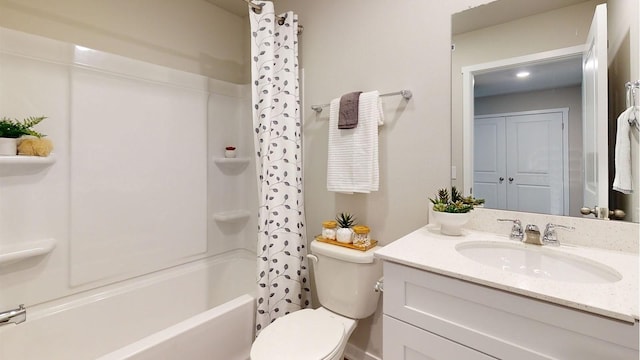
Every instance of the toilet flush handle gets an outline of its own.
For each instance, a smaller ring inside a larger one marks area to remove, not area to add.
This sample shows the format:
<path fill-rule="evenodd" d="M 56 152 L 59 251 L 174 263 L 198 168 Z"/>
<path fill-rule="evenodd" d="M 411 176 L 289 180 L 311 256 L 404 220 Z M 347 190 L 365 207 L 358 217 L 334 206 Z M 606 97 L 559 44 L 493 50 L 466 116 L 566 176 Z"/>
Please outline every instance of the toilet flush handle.
<path fill-rule="evenodd" d="M 313 260 L 316 264 L 319 260 L 318 257 L 316 255 L 310 254 L 306 254 L 307 258 Z"/>
<path fill-rule="evenodd" d="M 383 277 L 381 277 L 376 283 L 374 287 L 375 292 L 384 292 L 384 288 Z"/>

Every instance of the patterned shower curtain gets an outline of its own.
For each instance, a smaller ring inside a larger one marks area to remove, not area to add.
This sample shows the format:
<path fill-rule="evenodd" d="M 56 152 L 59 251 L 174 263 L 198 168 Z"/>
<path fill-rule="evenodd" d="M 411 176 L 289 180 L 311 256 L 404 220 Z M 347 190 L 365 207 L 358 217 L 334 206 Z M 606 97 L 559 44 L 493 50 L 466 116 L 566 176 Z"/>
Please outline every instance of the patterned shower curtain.
<path fill-rule="evenodd" d="M 302 148 L 298 73 L 297 16 L 292 11 L 281 15 L 282 22 L 275 17 L 273 2 L 261 1 L 256 3 L 263 6 L 259 15 L 249 8 L 251 26 L 252 70 L 252 96 L 254 136 L 259 203 L 258 215 L 257 274 L 258 294 L 257 299 L 256 334 L 278 317 L 309 306 L 310 296 L 304 217 L 302 177 Z"/>

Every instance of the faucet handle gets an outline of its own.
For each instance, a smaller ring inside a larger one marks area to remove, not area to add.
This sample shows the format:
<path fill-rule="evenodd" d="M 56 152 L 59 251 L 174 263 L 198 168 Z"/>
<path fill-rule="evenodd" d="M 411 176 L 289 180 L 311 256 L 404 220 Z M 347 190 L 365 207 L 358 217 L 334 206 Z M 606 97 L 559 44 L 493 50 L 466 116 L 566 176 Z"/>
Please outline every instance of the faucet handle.
<path fill-rule="evenodd" d="M 510 235 L 510 238 L 516 240 L 522 241 L 524 237 L 524 233 L 522 227 L 521 221 L 518 219 L 508 219 L 500 218 L 496 221 L 503 222 L 512 222 L 513 224 Z"/>
<path fill-rule="evenodd" d="M 562 229 L 566 230 L 571 231 L 575 230 L 575 227 L 556 224 L 548 223 L 545 228 L 542 241 L 546 244 L 557 245 L 561 245 L 557 238 L 556 229 Z"/>

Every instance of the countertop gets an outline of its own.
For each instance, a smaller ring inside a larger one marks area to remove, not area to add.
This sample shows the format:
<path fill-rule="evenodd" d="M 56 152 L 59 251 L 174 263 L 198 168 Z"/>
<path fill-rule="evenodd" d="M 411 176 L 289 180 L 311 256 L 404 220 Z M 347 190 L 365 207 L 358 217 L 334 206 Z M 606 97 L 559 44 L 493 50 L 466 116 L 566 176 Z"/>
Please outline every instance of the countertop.
<path fill-rule="evenodd" d="M 521 243 L 506 236 L 472 230 L 464 229 L 462 236 L 447 236 L 440 233 L 438 226 L 428 225 L 411 233 L 376 251 L 375 256 L 384 260 L 498 289 L 628 322 L 639 321 L 639 263 L 637 254 L 569 245 L 553 246 L 545 245 L 543 251 L 555 251 L 592 260 L 604 264 L 621 274 L 623 279 L 610 283 L 581 283 L 540 278 L 511 272 L 479 263 L 464 256 L 455 249 L 457 244 L 472 241 L 482 241 L 501 242 L 523 247 L 538 246 Z"/>

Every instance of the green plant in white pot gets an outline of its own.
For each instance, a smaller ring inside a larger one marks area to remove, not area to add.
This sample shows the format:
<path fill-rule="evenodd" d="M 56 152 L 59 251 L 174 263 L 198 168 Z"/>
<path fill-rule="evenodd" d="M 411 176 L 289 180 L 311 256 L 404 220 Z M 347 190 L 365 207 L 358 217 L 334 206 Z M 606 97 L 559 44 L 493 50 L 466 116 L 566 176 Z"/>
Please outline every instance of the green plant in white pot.
<path fill-rule="evenodd" d="M 433 215 L 435 219 L 441 226 L 441 232 L 446 235 L 461 236 L 461 228 L 470 220 L 470 212 L 477 206 L 484 203 L 484 199 L 476 199 L 471 196 L 465 197 L 454 187 L 451 188 L 451 196 L 447 188 L 438 189 L 437 195 L 435 199 L 429 199 L 433 205 Z"/>
<path fill-rule="evenodd" d="M 352 227 L 355 222 L 355 217 L 348 213 L 341 213 L 335 218 L 338 224 L 338 228 L 336 232 L 336 241 L 343 243 L 352 243 L 353 232 Z"/>
<path fill-rule="evenodd" d="M 41 117 L 30 117 L 21 121 L 4 117 L 0 119 L 0 155 L 17 155 L 18 138 L 27 135 L 34 136 L 38 138 L 46 136 L 34 130 L 31 128 L 47 118 L 43 116 Z"/>

